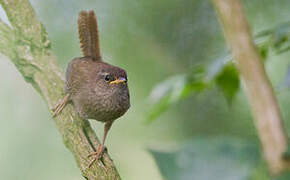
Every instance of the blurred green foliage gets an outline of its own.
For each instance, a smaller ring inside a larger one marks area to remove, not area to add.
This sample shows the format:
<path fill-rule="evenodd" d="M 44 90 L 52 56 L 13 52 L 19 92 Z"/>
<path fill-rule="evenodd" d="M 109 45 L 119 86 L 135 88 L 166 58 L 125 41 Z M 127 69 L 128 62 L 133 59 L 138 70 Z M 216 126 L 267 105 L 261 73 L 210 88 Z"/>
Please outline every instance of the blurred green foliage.
<path fill-rule="evenodd" d="M 204 69 L 200 68 L 196 68 L 189 74 L 183 74 L 174 76 L 159 84 L 158 85 L 151 93 L 150 98 L 151 101 L 155 102 L 155 105 L 151 111 L 148 115 L 147 122 L 150 122 L 157 118 L 160 114 L 164 112 L 170 105 L 179 101 L 184 98 L 189 97 L 187 96 L 191 95 L 194 91 L 195 93 L 203 91 L 207 86 L 203 79 L 204 79 Z"/>
<path fill-rule="evenodd" d="M 193 83 L 190 81 L 185 81 L 186 77 L 190 77 L 194 74 L 199 73 L 201 67 L 195 68 L 187 75 L 176 75 L 170 78 L 156 86 L 153 90 L 150 99 L 154 99 L 154 104 L 153 108 L 149 111 L 148 120 L 150 122 L 155 119 L 168 108 L 171 104 L 176 103 L 183 98 L 177 98 L 186 96 L 198 90 L 201 91 L 205 90 L 205 87 L 213 87 L 205 84 L 211 84 L 214 82 L 218 88 L 230 104 L 239 90 L 240 86 L 240 81 L 237 68 L 235 66 L 231 55 L 228 54 L 223 57 L 216 60 L 208 67 L 207 73 L 209 78 L 208 77 L 206 82 L 204 76 L 198 76 L 194 78 L 197 83 Z M 262 31 L 255 36 L 256 37 L 257 45 L 261 56 L 265 61 L 268 57 L 269 51 L 271 50 L 278 54 L 284 53 L 290 50 L 290 22 L 286 22 L 281 24 L 274 28 L 267 30 Z M 284 83 L 284 87 L 289 84 L 287 80 L 288 74 Z M 169 98 L 175 94 L 181 94 L 176 98 Z M 186 93 L 183 92 L 183 89 L 187 89 Z M 158 96 L 154 95 L 158 93 Z M 190 86 L 192 88 L 187 88 Z"/>
<path fill-rule="evenodd" d="M 253 170 L 257 168 L 254 164 L 257 162 L 243 162 L 244 159 L 255 161 L 255 157 L 248 156 L 254 153 L 250 152 L 244 157 L 237 152 L 246 152 L 243 146 L 238 149 L 234 147 L 234 143 L 243 144 L 236 140 L 229 141 L 228 144 L 217 144 L 208 139 L 204 140 L 194 139 L 195 145 L 188 144 L 184 151 L 197 151 L 196 154 L 192 153 L 185 153 L 184 161 L 178 162 L 179 156 L 182 156 L 184 149 L 174 152 L 169 153 L 165 152 L 151 151 L 152 155 L 156 160 L 161 172 L 166 179 L 178 179 L 182 180 L 199 179 L 221 179 L 219 180 L 230 179 L 245 180 L 252 176 L 253 180 L 262 178 L 268 179 L 266 167 L 261 169 L 257 172 Z M 227 55 L 214 61 L 208 68 L 203 64 L 202 73 L 200 71 L 201 67 L 195 68 L 187 74 L 175 75 L 169 78 L 155 87 L 149 97 L 153 105 L 152 109 L 148 112 L 147 122 L 151 122 L 156 119 L 169 108 L 172 104 L 177 103 L 192 94 L 212 88 L 211 84 L 215 84 L 222 93 L 230 105 L 240 88 L 240 80 L 238 71 L 230 54 Z M 258 33 L 255 37 L 259 52 L 264 61 L 268 60 L 269 51 L 273 51 L 278 55 L 286 52 L 290 50 L 290 22 L 280 24 L 276 27 Z M 227 152 L 224 156 L 220 154 L 220 148 L 230 144 L 229 149 L 233 152 Z M 289 87 L 290 74 L 289 70 L 281 87 Z M 288 179 L 289 175 L 287 173 L 276 178 L 278 179 Z M 244 165 L 249 169 L 246 173 L 241 166 Z M 223 165 L 223 162 L 228 160 L 226 169 Z M 242 172 L 235 172 L 235 166 L 239 166 L 237 169 Z M 188 81 L 189 77 L 194 77 L 192 81 Z M 228 141 L 224 138 L 218 142 Z M 233 160 L 237 164 L 231 164 Z M 258 152 L 256 156 L 261 156 Z M 217 159 L 221 158 L 221 163 Z"/>

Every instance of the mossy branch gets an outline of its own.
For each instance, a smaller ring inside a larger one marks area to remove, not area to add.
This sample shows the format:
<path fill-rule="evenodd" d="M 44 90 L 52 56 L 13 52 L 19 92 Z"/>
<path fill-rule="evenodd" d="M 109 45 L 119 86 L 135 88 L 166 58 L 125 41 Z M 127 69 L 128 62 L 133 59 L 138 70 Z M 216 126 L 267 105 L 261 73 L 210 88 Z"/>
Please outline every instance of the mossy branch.
<path fill-rule="evenodd" d="M 213 3 L 217 11 L 219 19 L 223 28 L 225 37 L 235 60 L 240 73 L 241 78 L 243 79 L 247 95 L 252 108 L 253 116 L 254 114 L 255 123 L 264 153 L 264 155 L 270 171 L 274 175 L 278 175 L 282 171 L 289 168 L 289 162 L 284 158 L 284 154 L 287 150 L 287 139 L 278 103 L 270 81 L 266 73 L 262 60 L 252 37 L 249 26 L 245 17 L 241 3 L 237 0 L 212 0 Z"/>
<path fill-rule="evenodd" d="M 7 15 L 11 25 L 11 27 L 0 20 L 0 52 L 9 58 L 15 65 L 26 81 L 32 84 L 35 89 L 39 92 L 48 105 L 50 109 L 63 97 L 64 83 L 64 76 L 62 70 L 57 64 L 57 59 L 53 54 L 50 47 L 50 42 L 44 27 L 37 18 L 29 0 L 0 0 L 0 3 L 4 9 Z M 91 160 L 87 156 L 94 150 L 93 147 L 100 143 L 97 138 L 88 121 L 80 118 L 74 110 L 72 106 L 68 105 L 59 116 L 57 116 L 54 120 L 59 131 L 63 138 L 63 141 L 66 146 L 72 153 L 82 174 L 86 179 L 93 180 L 97 180 L 101 179 L 106 180 L 119 180 L 120 177 L 112 161 L 106 152 L 104 155 L 103 162 L 99 161 L 89 168 L 88 165 Z"/>

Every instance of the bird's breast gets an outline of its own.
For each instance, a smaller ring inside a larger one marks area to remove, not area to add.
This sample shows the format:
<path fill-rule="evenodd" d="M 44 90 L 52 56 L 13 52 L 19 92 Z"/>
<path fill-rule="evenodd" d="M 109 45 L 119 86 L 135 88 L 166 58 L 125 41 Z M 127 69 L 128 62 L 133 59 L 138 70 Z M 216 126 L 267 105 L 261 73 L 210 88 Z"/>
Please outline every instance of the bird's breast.
<path fill-rule="evenodd" d="M 118 89 L 109 93 L 105 93 L 101 94 L 100 92 L 96 93 L 99 95 L 93 95 L 88 99 L 88 103 L 85 108 L 83 108 L 85 112 L 81 114 L 86 114 L 88 119 L 93 119 L 104 122 L 109 121 L 115 120 L 121 116 L 129 109 L 130 105 L 130 101 L 129 92 L 127 88 L 121 88 L 123 89 Z"/>

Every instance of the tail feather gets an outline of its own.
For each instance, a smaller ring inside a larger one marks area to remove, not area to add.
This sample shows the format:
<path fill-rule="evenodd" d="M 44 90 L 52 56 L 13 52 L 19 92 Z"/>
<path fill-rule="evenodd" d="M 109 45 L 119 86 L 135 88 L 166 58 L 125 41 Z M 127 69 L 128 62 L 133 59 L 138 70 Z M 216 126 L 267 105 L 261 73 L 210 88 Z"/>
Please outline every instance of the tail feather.
<path fill-rule="evenodd" d="M 81 49 L 83 53 L 84 56 L 88 56 L 93 58 L 95 60 L 101 60 L 101 57 L 99 43 L 98 30 L 96 17 L 94 11 L 88 11 L 90 12 L 85 11 L 81 11 L 79 14 L 78 23 L 79 36 Z"/>

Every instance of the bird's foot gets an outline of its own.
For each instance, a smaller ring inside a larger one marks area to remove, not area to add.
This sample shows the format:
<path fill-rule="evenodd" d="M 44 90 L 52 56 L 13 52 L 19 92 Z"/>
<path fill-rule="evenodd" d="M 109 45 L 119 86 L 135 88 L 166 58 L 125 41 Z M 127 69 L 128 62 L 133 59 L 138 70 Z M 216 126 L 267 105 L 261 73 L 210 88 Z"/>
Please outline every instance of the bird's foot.
<path fill-rule="evenodd" d="M 98 150 L 94 152 L 89 154 L 88 157 L 92 157 L 93 155 L 93 158 L 91 162 L 89 163 L 88 168 L 90 168 L 94 162 L 99 160 L 101 159 L 103 155 L 105 150 L 106 150 L 106 147 L 105 147 L 101 145 L 98 149 Z"/>
<path fill-rule="evenodd" d="M 64 108 L 68 102 L 70 97 L 70 95 L 68 94 L 57 104 L 56 105 L 53 109 L 52 108 L 53 113 L 52 117 L 54 117 L 58 115 Z"/>

